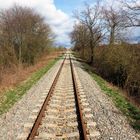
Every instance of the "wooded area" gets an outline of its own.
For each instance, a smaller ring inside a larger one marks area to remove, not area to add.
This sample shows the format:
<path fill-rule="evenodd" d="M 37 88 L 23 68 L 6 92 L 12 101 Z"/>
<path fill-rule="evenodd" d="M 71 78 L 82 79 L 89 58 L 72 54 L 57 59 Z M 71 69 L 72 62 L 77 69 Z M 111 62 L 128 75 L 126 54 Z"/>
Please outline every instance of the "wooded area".
<path fill-rule="evenodd" d="M 85 8 L 80 11 L 73 12 L 77 21 L 71 34 L 71 41 L 74 45 L 73 50 L 77 52 L 82 58 L 86 59 L 89 64 L 92 65 L 96 72 L 108 81 L 128 91 L 129 95 L 138 97 L 140 94 L 140 46 L 139 42 L 135 43 L 135 44 L 128 40 L 128 36 L 126 36 L 126 31 L 130 29 L 131 27 L 140 28 L 140 3 L 136 0 L 131 0 L 129 4 L 125 0 L 121 0 L 121 7 L 116 7 L 112 5 L 108 6 L 104 5 L 98 1 L 96 5 L 92 6 L 86 3 Z"/>
<path fill-rule="evenodd" d="M 18 73 L 19 69 L 22 67 L 26 67 L 34 64 L 41 56 L 45 54 L 47 55 L 53 48 L 54 35 L 51 29 L 49 24 L 45 21 L 44 17 L 42 16 L 33 9 L 31 8 L 14 5 L 14 6 L 8 9 L 4 9 L 0 11 L 0 82 L 2 82 L 3 78 L 3 74 L 8 71 L 14 73 Z"/>

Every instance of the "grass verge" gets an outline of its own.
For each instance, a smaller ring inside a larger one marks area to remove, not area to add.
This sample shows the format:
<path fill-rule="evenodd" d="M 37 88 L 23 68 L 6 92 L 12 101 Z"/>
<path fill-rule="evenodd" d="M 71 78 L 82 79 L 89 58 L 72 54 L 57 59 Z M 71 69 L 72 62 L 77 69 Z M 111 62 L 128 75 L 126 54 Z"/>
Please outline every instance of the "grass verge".
<path fill-rule="evenodd" d="M 103 92 L 111 98 L 117 108 L 119 108 L 124 115 L 127 116 L 128 120 L 129 120 L 130 124 L 135 130 L 140 131 L 140 110 L 135 106 L 125 99 L 125 97 L 121 94 L 124 94 L 119 92 L 121 91 L 117 88 L 118 89 L 109 86 L 107 82 L 102 78 L 96 74 L 94 72 L 93 68 L 87 64 L 86 63 L 82 63 L 85 70 L 86 71 L 88 72 L 97 83 L 100 87 Z"/>
<path fill-rule="evenodd" d="M 16 102 L 20 99 L 21 99 L 22 96 L 37 82 L 51 67 L 61 58 L 59 57 L 55 59 L 50 61 L 49 62 L 46 66 L 33 73 L 27 80 L 23 82 L 13 89 L 11 89 L 5 92 L 7 93 L 4 94 L 4 98 L 3 100 L 0 104 L 0 115 L 1 115 L 9 110 L 14 104 Z"/>

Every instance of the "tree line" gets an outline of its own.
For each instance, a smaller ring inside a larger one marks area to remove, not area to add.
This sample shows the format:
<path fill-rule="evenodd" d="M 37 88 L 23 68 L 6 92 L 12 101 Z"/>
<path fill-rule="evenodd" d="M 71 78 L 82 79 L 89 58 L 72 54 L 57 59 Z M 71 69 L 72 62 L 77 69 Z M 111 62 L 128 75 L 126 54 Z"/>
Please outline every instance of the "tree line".
<path fill-rule="evenodd" d="M 115 7 L 111 5 L 106 6 L 98 1 L 94 6 L 86 3 L 83 10 L 74 12 L 74 17 L 76 18 L 76 22 L 73 30 L 70 35 L 73 46 L 73 50 L 77 51 L 81 57 L 85 59 L 95 68 L 96 72 L 109 81 L 127 90 L 132 95 L 140 95 L 140 76 L 139 78 L 140 72 L 140 44 L 131 44 L 129 43 L 126 35 L 126 31 L 132 27 L 136 28 L 140 27 L 140 6 L 137 0 L 132 0 L 128 3 L 127 1 L 121 0 L 121 7 Z"/>
<path fill-rule="evenodd" d="M 49 51 L 50 46 L 52 46 L 53 40 L 54 35 L 51 29 L 49 24 L 45 21 L 44 17 L 31 8 L 19 6 L 20 5 L 14 5 L 13 7 L 6 9 L 1 9 L 0 12 L 0 73 L 2 73 L 3 72 L 5 68 L 12 67 L 17 67 L 23 64 L 30 65 L 35 63 L 36 59 L 42 55 L 45 52 Z"/>

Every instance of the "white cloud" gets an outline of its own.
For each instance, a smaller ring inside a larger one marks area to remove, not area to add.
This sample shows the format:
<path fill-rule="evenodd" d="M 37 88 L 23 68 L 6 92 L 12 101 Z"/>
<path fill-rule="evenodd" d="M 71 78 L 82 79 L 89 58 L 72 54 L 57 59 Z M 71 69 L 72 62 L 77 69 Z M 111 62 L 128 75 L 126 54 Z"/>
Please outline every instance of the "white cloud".
<path fill-rule="evenodd" d="M 68 33 L 71 32 L 73 26 L 73 22 L 69 16 L 60 9 L 57 9 L 54 3 L 54 0 L 5 0 L 7 1 L 0 0 L 0 8 L 7 8 L 11 6 L 16 3 L 17 4 L 32 7 L 34 8 L 44 16 L 45 16 L 46 20 L 46 22 L 50 24 L 54 33 L 56 34 L 57 38 L 56 37 L 57 42 L 63 43 L 65 42 L 69 42 L 69 40 Z"/>

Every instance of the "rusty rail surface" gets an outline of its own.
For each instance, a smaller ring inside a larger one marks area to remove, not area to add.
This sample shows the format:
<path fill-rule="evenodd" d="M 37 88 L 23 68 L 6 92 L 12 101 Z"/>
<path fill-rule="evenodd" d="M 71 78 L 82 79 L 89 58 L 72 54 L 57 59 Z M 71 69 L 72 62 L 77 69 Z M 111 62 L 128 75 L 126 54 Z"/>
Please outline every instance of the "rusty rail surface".
<path fill-rule="evenodd" d="M 66 57 L 65 57 L 62 63 L 54 80 L 51 87 L 45 100 L 38 115 L 32 128 L 27 138 L 27 140 L 33 140 L 36 135 L 38 135 L 37 132 L 38 129 L 40 124 L 41 124 L 42 118 L 44 117 L 46 108 L 48 104 L 48 102 L 49 102 L 52 95 L 57 82 L 62 69 L 65 61 L 66 59 Z M 77 109 L 78 121 L 80 132 L 80 139 L 83 140 L 88 140 L 87 135 L 86 129 L 86 125 L 84 120 L 83 118 L 82 107 L 81 105 L 79 93 L 75 76 L 74 71 L 73 65 L 72 62 L 70 55 L 69 56 L 70 64 L 72 76 L 73 85 L 75 98 L 76 104 Z"/>
<path fill-rule="evenodd" d="M 33 140 L 36 135 L 37 135 L 37 131 L 42 120 L 42 118 L 45 114 L 45 112 L 46 108 L 51 96 L 52 96 L 53 91 L 55 86 L 57 82 L 63 66 L 65 61 L 66 57 L 65 57 L 61 65 L 55 78 L 50 89 L 46 98 L 43 104 L 39 113 L 33 126 L 29 135 L 28 136 L 27 140 Z"/>
<path fill-rule="evenodd" d="M 74 72 L 74 70 L 72 62 L 70 55 L 69 56 L 71 68 L 72 77 L 74 90 L 75 97 L 78 110 L 78 113 L 80 121 L 79 124 L 80 122 L 80 129 L 81 131 L 80 136 L 82 140 L 88 140 L 87 135 L 87 130 L 86 132 L 87 128 L 87 127 L 83 118 L 82 107 L 81 105 L 79 92 L 77 86 L 78 88 L 77 84 Z"/>

